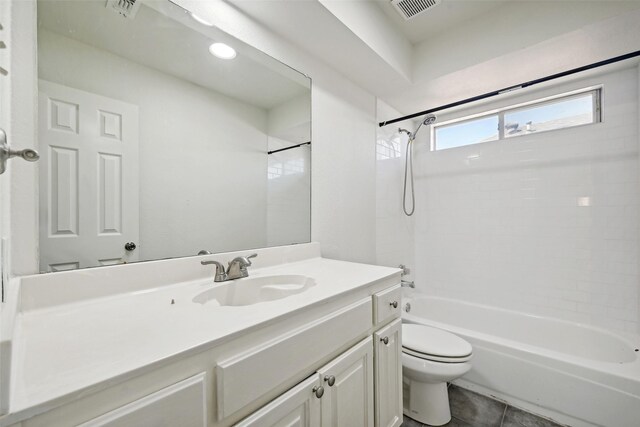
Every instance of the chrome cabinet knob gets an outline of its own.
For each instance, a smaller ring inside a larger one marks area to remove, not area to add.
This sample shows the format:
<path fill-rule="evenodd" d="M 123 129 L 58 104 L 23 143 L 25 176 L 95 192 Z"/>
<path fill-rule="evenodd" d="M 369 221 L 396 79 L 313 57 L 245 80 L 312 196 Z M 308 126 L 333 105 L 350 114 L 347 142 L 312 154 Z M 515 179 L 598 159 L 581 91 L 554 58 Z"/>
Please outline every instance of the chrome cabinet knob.
<path fill-rule="evenodd" d="M 324 388 L 321 386 L 315 386 L 312 390 L 312 391 L 315 395 L 317 398 L 321 398 L 324 394 Z"/>
<path fill-rule="evenodd" d="M 126 244 L 125 242 L 124 249 L 127 251 L 131 251 L 135 250 L 137 246 L 136 245 L 134 242 L 127 242 Z"/>
<path fill-rule="evenodd" d="M 389 342 L 389 338 L 386 336 L 380 339 L 382 343 L 383 342 L 386 346 Z"/>
<path fill-rule="evenodd" d="M 324 377 L 324 381 L 327 382 L 330 387 L 334 385 L 335 383 L 335 376 L 331 375 L 327 375 Z"/>
<path fill-rule="evenodd" d="M 397 308 L 398 307 L 398 303 L 397 301 L 393 301 L 388 304 L 394 308 Z"/>

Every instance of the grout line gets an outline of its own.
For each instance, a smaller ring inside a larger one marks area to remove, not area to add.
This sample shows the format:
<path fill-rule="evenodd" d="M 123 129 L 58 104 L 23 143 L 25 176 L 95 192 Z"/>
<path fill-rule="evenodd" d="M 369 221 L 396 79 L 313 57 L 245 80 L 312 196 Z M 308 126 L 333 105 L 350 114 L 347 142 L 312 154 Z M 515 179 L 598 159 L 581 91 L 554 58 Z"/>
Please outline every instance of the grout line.
<path fill-rule="evenodd" d="M 505 405 L 505 406 L 501 420 L 500 427 L 504 426 L 503 425 L 507 410 L 509 406 L 510 405 Z"/>

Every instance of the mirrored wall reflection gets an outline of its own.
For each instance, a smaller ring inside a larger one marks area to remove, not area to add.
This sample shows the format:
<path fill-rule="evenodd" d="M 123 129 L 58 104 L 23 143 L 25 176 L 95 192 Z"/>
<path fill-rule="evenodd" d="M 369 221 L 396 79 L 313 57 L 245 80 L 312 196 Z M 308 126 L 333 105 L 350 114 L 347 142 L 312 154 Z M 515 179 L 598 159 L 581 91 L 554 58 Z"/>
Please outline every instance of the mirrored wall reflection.
<path fill-rule="evenodd" d="M 204 249 L 213 253 L 310 241 L 310 148 L 308 144 L 271 154 L 267 153 L 311 141 L 310 82 L 306 76 L 216 29 L 193 19 L 188 12 L 165 0 L 138 2 L 140 8 L 124 13 L 114 10 L 103 0 L 70 1 L 44 0 L 38 1 L 39 147 L 42 157 L 40 168 L 40 271 L 45 272 L 194 255 Z"/>

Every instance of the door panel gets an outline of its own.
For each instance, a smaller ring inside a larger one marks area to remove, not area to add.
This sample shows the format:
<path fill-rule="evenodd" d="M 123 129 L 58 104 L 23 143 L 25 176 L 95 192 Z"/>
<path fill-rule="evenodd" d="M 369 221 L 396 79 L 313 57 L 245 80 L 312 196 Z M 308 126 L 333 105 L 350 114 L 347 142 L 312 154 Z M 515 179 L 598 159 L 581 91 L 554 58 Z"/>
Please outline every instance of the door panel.
<path fill-rule="evenodd" d="M 399 427 L 402 423 L 403 412 L 402 403 L 402 375 L 401 354 L 402 350 L 401 337 L 401 320 L 398 319 L 374 334 L 375 358 L 375 387 L 376 427 Z"/>
<path fill-rule="evenodd" d="M 319 386 L 320 382 L 317 376 L 313 376 L 304 381 L 236 425 L 236 427 L 320 427 L 320 399 L 316 397 L 313 391 L 314 387 Z"/>
<path fill-rule="evenodd" d="M 41 155 L 40 186 L 40 271 L 51 271 L 121 263 L 138 259 L 136 250 L 132 253 L 125 251 L 124 244 L 129 241 L 138 242 L 139 236 L 138 179 L 138 106 L 46 81 L 39 80 L 39 143 Z"/>
<path fill-rule="evenodd" d="M 322 427 L 361 426 L 365 427 L 374 425 L 373 397 L 373 358 L 372 337 L 367 338 L 318 371 L 325 391 L 321 401 Z M 331 387 L 329 384 L 334 376 L 336 380 Z"/>

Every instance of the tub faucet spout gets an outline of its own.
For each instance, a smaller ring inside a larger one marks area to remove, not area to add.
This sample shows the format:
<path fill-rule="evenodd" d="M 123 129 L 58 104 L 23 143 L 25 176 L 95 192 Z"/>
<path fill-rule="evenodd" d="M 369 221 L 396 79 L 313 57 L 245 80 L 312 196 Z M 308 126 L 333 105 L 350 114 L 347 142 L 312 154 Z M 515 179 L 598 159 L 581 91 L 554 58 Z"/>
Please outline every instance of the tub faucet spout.
<path fill-rule="evenodd" d="M 413 281 L 401 280 L 401 287 L 404 287 L 415 288 L 415 285 Z"/>

